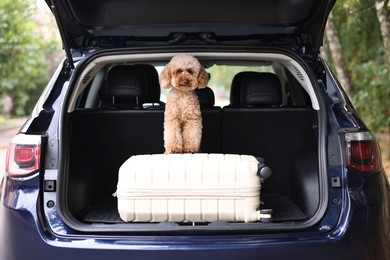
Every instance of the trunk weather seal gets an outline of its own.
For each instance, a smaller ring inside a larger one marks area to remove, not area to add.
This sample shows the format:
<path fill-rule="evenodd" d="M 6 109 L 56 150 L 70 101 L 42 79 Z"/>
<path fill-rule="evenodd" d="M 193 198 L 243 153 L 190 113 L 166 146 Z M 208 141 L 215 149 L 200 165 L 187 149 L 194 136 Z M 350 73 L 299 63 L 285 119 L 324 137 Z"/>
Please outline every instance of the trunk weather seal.
<path fill-rule="evenodd" d="M 327 115 L 326 106 L 323 99 L 318 91 L 314 73 L 307 63 L 297 54 L 289 50 L 277 48 L 249 48 L 246 52 L 262 53 L 267 52 L 272 52 L 282 54 L 292 58 L 306 71 L 309 78 L 314 87 L 319 102 L 320 110 L 317 111 L 319 128 L 321 128 L 317 140 L 319 144 L 318 153 L 320 184 L 320 197 L 319 206 L 315 214 L 308 220 L 300 222 L 287 223 L 274 223 L 270 224 L 264 223 L 246 223 L 245 225 L 232 223 L 227 225 L 219 226 L 201 226 L 186 228 L 182 226 L 158 225 L 148 224 L 144 225 L 139 223 L 134 224 L 117 225 L 116 229 L 109 225 L 101 224 L 88 225 L 70 216 L 66 206 L 62 205 L 60 211 L 65 210 L 65 212 L 59 212 L 65 223 L 73 229 L 83 232 L 92 233 L 99 232 L 114 232 L 118 234 L 132 232 L 146 234 L 155 234 L 168 233 L 173 234 L 185 232 L 186 234 L 201 233 L 213 234 L 230 233 L 242 233 L 246 234 L 255 233 L 261 233 L 280 230 L 300 230 L 312 227 L 317 224 L 325 214 L 327 209 L 328 199 L 327 164 L 322 163 L 327 161 L 326 150 L 327 120 Z M 72 83 L 74 83 L 76 77 L 85 66 L 96 58 L 107 55 L 138 54 L 164 53 L 169 52 L 175 53 L 184 51 L 191 52 L 203 52 L 208 53 L 213 52 L 238 51 L 238 48 L 226 48 L 217 49 L 209 47 L 205 48 L 174 48 L 166 47 L 161 49 L 149 48 L 139 48 L 131 50 L 128 47 L 120 50 L 103 50 L 95 53 L 84 59 L 75 72 L 74 77 L 71 81 L 69 91 L 71 92 L 73 88 Z M 61 139 L 68 135 L 67 130 L 62 126 L 60 130 Z M 59 196 L 64 203 L 63 198 L 66 198 L 65 191 L 62 187 Z M 63 108 L 65 111 L 69 103 L 69 97 L 66 97 Z M 66 167 L 62 164 L 60 171 L 67 171 Z M 61 117 L 63 121 L 66 112 Z M 63 147 L 60 153 L 64 153 Z M 153 226 L 153 229 L 148 229 Z M 125 226 L 130 228 L 123 228 Z"/>

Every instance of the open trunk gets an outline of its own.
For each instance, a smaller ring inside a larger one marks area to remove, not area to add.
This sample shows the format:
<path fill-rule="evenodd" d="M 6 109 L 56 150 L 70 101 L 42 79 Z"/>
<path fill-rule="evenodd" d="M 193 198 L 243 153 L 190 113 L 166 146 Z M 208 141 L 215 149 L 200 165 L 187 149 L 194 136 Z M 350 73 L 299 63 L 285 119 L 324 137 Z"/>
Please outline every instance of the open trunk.
<path fill-rule="evenodd" d="M 282 87 L 283 104 L 279 106 L 246 107 L 232 104 L 232 96 L 229 104 L 220 106 L 203 106 L 201 101 L 203 124 L 201 153 L 241 154 L 262 157 L 272 170 L 273 175 L 263 183 L 261 189 L 261 209 L 273 209 L 272 222 L 259 224 L 269 227 L 280 225 L 285 228 L 294 223 L 310 223 L 311 219 L 317 214 L 322 202 L 321 193 L 325 185 L 320 182 L 319 152 L 318 121 L 319 113 L 312 85 L 303 69 L 284 55 L 259 55 L 258 61 L 252 53 L 250 62 L 244 62 L 245 55 L 236 60 L 219 54 L 215 56 L 198 53 L 200 60 L 213 79 L 213 66 L 239 66 L 241 70 L 255 70 L 259 68 L 279 75 Z M 102 100 L 103 89 L 108 85 L 107 74 L 112 67 L 119 64 L 118 57 L 100 61 L 97 59 L 81 73 L 72 90 L 74 94 L 64 115 L 63 134 L 67 141 L 63 148 L 68 158 L 65 172 L 66 188 L 61 189 L 67 205 L 65 213 L 80 227 L 88 228 L 88 224 L 94 224 L 109 230 L 135 230 L 137 226 L 144 226 L 148 223 L 123 222 L 118 215 L 117 198 L 113 196 L 117 188 L 119 167 L 132 155 L 164 153 L 163 136 L 164 107 L 159 95 L 158 100 L 147 100 L 139 107 L 128 108 L 118 104 L 107 106 Z M 121 57 L 120 66 L 145 64 L 152 65 L 158 69 L 168 61 L 169 55 L 165 54 L 160 57 L 134 60 L 131 55 Z M 207 226 L 212 223 L 184 223 L 170 223 L 179 229 L 194 225 Z M 231 223 L 225 223 L 222 229 L 228 227 Z"/>

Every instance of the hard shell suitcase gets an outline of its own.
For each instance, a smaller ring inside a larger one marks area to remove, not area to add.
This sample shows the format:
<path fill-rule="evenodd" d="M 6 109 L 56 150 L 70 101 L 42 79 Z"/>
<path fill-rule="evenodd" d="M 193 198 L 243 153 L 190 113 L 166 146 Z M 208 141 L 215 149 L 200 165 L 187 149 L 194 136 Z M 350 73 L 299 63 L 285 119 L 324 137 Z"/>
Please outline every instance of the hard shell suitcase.
<path fill-rule="evenodd" d="M 247 155 L 221 154 L 154 154 L 150 155 L 138 155 L 130 157 L 120 168 L 116 195 L 118 200 L 118 211 L 122 220 L 129 222 L 161 222 L 165 221 L 182 222 L 242 221 L 247 222 L 260 220 L 260 190 L 261 184 L 259 174 L 259 162 L 255 157 Z"/>

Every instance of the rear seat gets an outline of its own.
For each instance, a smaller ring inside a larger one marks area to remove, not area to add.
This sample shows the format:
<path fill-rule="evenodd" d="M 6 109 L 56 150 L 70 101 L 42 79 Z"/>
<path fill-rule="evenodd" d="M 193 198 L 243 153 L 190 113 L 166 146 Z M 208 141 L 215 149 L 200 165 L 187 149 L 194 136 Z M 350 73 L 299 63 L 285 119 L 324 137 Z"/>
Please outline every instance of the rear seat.
<path fill-rule="evenodd" d="M 263 157 L 268 165 L 273 169 L 274 176 L 267 181 L 267 187 L 272 187 L 273 192 L 288 192 L 287 181 L 291 158 L 301 150 L 306 139 L 314 140 L 308 137 L 314 135 L 313 126 L 315 119 L 315 112 L 310 108 L 297 108 L 279 107 L 282 101 L 280 82 L 276 75 L 269 73 L 241 73 L 235 84 L 235 105 L 222 108 L 214 106 L 215 101 L 213 91 L 209 88 L 197 90 L 203 119 L 203 124 L 201 152 L 210 153 L 228 153 L 247 154 Z M 70 153 L 71 159 L 77 161 L 78 169 L 73 169 L 76 175 L 87 165 L 103 175 L 116 173 L 123 162 L 133 154 L 164 153 L 163 138 L 163 131 L 164 111 L 162 105 L 155 109 L 143 109 L 144 102 L 153 103 L 159 102 L 160 89 L 157 77 L 144 78 L 147 72 L 133 73 L 127 70 L 132 67 L 139 72 L 141 66 L 132 65 L 113 71 L 120 80 L 108 80 L 110 84 L 108 94 L 106 100 L 110 100 L 109 95 L 113 93 L 124 93 L 123 97 L 133 101 L 132 105 L 114 103 L 98 109 L 76 110 L 69 115 L 70 128 L 75 129 L 71 133 Z M 132 84 L 128 84 L 135 91 L 129 91 L 121 89 L 125 80 L 132 78 Z M 108 180 L 114 186 L 116 180 Z M 122 98 L 115 97 L 116 102 Z M 119 71 L 127 74 L 122 76 Z M 136 93 L 136 97 L 131 93 Z"/>
<path fill-rule="evenodd" d="M 314 111 L 310 108 L 293 108 L 281 107 L 282 99 L 280 82 L 277 76 L 271 73 L 242 73 L 237 85 L 233 86 L 237 88 L 234 93 L 240 97 L 233 97 L 237 104 L 223 108 L 222 117 L 222 127 L 223 131 L 222 146 L 223 153 L 232 153 L 247 154 L 263 157 L 273 171 L 273 177 L 267 180 L 267 185 L 273 192 L 278 191 L 286 193 L 288 181 L 287 181 L 290 164 L 290 160 L 302 147 L 308 134 L 313 134 Z"/>
<path fill-rule="evenodd" d="M 102 180 L 107 183 L 103 186 L 112 189 L 116 184 L 117 180 L 112 176 L 116 176 L 121 164 L 133 154 L 164 153 L 163 140 L 163 130 L 164 110 L 159 101 L 160 91 L 157 72 L 153 73 L 154 67 L 149 65 L 120 65 L 112 68 L 107 76 L 107 85 L 102 96 L 102 107 L 95 109 L 78 109 L 69 114 L 70 140 L 69 156 L 73 162 L 71 172 L 76 175 L 88 168 L 98 176 L 102 176 Z M 145 104 L 155 103 L 157 106 L 145 108 Z"/>
<path fill-rule="evenodd" d="M 115 151 L 110 151 L 112 158 L 116 154 L 124 154 L 127 156 L 135 154 L 148 153 L 160 153 L 164 151 L 163 144 L 163 117 L 164 112 L 162 102 L 160 102 L 160 88 L 158 80 L 158 74 L 156 70 L 152 65 L 144 64 L 138 64 L 136 65 L 119 65 L 114 67 L 108 72 L 107 79 L 107 85 L 102 96 L 102 105 L 99 109 L 91 110 L 77 110 L 72 113 L 73 118 L 71 121 L 79 130 L 75 132 L 82 134 L 86 128 L 87 129 L 100 137 L 94 140 L 107 141 L 107 147 L 111 147 L 115 145 L 118 149 Z M 152 107 L 148 104 L 156 104 Z"/>
<path fill-rule="evenodd" d="M 157 74 L 153 76 L 146 76 L 152 71 L 148 65 L 123 65 L 112 68 L 107 76 L 107 85 L 102 98 L 102 106 L 97 109 L 78 109 L 69 114 L 70 128 L 74 130 L 70 132 L 70 154 L 73 166 L 79 167 L 71 170 L 76 174 L 86 167 L 93 167 L 99 176 L 111 175 L 118 172 L 120 165 L 128 158 L 133 155 L 141 154 L 164 153 L 163 127 L 164 115 L 164 106 L 159 102 L 160 94 L 160 88 Z M 201 147 L 201 152 L 221 152 L 221 108 L 214 106 L 215 100 L 213 91 L 209 88 L 197 90 L 200 102 L 203 121 L 203 133 Z M 106 179 L 110 188 L 115 185 L 116 179 L 111 177 Z M 144 107 L 149 103 L 160 103 L 159 107 Z"/>
<path fill-rule="evenodd" d="M 222 127 L 221 120 L 222 122 L 221 112 L 221 108 L 215 106 L 215 97 L 213 92 L 211 88 L 207 87 L 203 89 L 196 89 L 196 93 L 197 93 L 200 104 L 202 117 L 203 127 L 202 131 L 201 152 L 208 153 L 220 153 L 222 145 Z"/>

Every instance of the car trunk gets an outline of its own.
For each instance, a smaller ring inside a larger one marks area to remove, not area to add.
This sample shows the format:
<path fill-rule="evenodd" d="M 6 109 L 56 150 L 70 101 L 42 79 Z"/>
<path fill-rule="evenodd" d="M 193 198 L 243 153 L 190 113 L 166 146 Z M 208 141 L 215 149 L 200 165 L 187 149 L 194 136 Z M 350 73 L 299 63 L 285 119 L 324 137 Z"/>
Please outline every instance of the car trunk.
<path fill-rule="evenodd" d="M 115 222 L 119 221 L 116 205 L 116 198 L 112 195 L 116 190 L 119 168 L 131 155 L 163 153 L 163 111 L 153 111 L 145 120 L 139 115 L 125 111 L 74 111 L 68 117 L 67 124 L 71 131 L 69 143 L 69 167 L 67 200 L 70 213 L 80 220 L 88 222 Z M 265 181 L 261 190 L 261 199 L 265 203 L 263 207 L 275 210 L 274 221 L 293 221 L 305 219 L 313 215 L 318 205 L 318 165 L 316 130 L 312 127 L 316 125 L 316 115 L 314 111 L 303 109 L 275 111 L 263 111 L 255 116 L 267 122 L 266 126 L 253 127 L 245 129 L 247 118 L 238 111 L 229 111 L 231 114 L 223 124 L 232 126 L 219 133 L 210 133 L 222 137 L 222 145 L 221 149 L 216 149 L 214 144 L 203 143 L 204 148 L 201 152 L 240 154 L 248 154 L 264 158 L 266 164 L 272 169 L 273 175 Z M 203 134 L 208 135 L 208 128 L 205 124 Z M 276 202 L 285 204 L 275 206 Z M 290 123 L 286 132 L 286 123 Z M 207 150 L 210 145 L 213 149 Z"/>
<path fill-rule="evenodd" d="M 227 106 L 202 107 L 203 127 L 201 149 L 201 153 L 244 154 L 263 158 L 266 165 L 272 169 L 272 176 L 264 181 L 261 188 L 261 208 L 273 210 L 273 220 L 266 225 L 285 224 L 284 228 L 292 227 L 291 223 L 308 223 L 321 206 L 321 191 L 324 187 L 324 183 L 320 183 L 319 150 L 318 123 L 319 112 L 310 101 L 305 105 L 287 105 L 280 107 L 263 107 L 259 108 Z M 64 114 L 63 134 L 67 141 L 64 145 L 63 152 L 67 159 L 64 169 L 66 184 L 62 189 L 66 204 L 63 212 L 78 223 L 99 225 L 110 230 L 132 230 L 137 225 L 145 225 L 145 223 L 123 222 L 118 215 L 116 192 L 119 168 L 130 156 L 144 154 L 164 154 L 163 134 L 164 108 L 160 107 L 137 109 L 107 109 L 100 107 L 88 108 L 76 105 L 82 103 L 83 94 L 79 94 L 73 103 Z M 73 89 L 74 93 L 83 93 L 80 89 L 82 85 L 90 92 L 95 82 L 91 79 L 88 83 L 81 83 Z M 285 65 L 286 72 L 290 74 L 290 92 L 297 88 L 291 86 L 298 82 Z M 189 223 L 174 223 L 177 227 L 187 226 Z M 205 227 L 211 223 L 190 223 Z M 169 54 L 163 54 L 165 61 Z M 300 91 L 304 94 L 303 88 L 299 86 Z M 80 79 L 73 82 L 84 82 Z"/>

